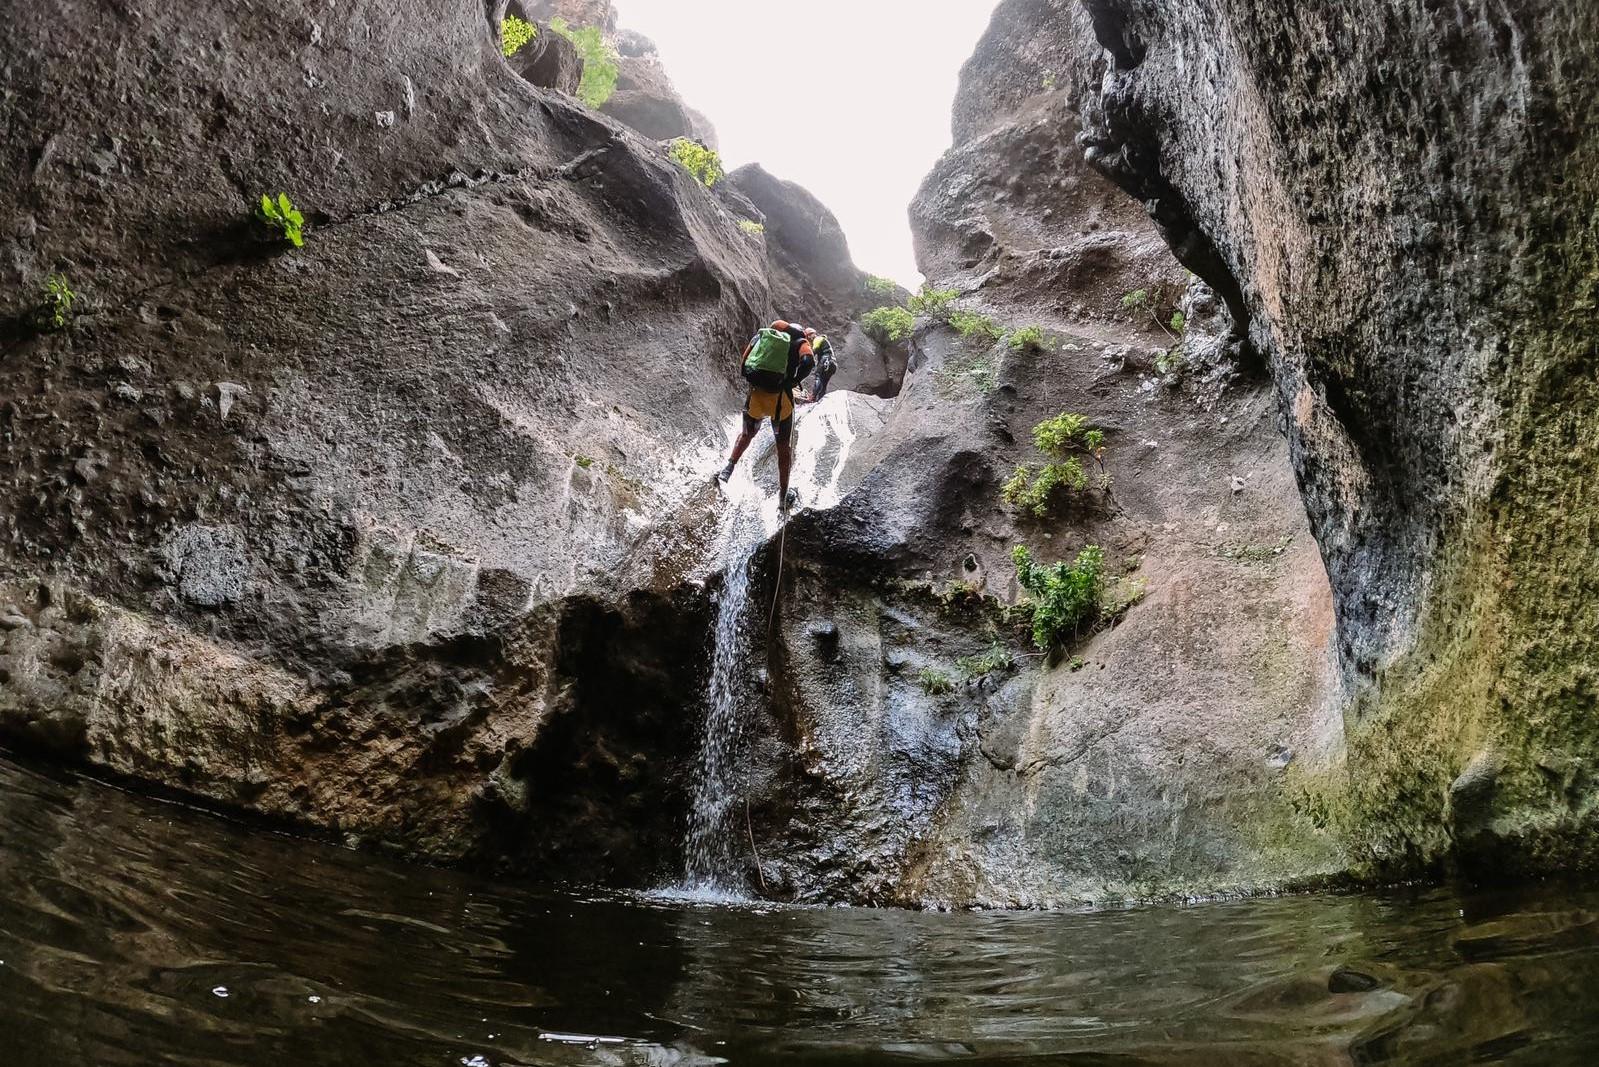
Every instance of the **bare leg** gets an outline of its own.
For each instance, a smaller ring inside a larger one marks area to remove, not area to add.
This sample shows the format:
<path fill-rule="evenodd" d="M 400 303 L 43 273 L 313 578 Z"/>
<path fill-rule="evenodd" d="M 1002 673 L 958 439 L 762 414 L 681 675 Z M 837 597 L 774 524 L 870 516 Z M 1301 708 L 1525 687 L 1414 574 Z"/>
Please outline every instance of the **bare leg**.
<path fill-rule="evenodd" d="M 729 466 L 736 465 L 754 439 L 758 430 L 758 426 L 756 430 L 744 429 L 736 441 L 729 459 Z"/>
<path fill-rule="evenodd" d="M 779 440 L 776 446 L 779 474 L 779 501 L 786 499 L 792 460 L 792 444 L 790 440 Z"/>

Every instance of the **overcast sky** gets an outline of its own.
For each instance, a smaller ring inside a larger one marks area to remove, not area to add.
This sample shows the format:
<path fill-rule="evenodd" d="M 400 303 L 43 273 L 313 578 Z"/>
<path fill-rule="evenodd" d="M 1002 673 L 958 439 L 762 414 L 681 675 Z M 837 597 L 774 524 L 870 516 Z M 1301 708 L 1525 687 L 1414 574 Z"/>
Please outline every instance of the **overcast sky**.
<path fill-rule="evenodd" d="M 996 4 L 990 0 L 615 0 L 620 26 L 636 30 L 656 41 L 665 67 L 688 104 L 704 112 L 716 126 L 727 168 L 757 161 L 779 177 L 798 182 L 820 198 L 840 219 L 858 267 L 913 287 L 919 283 L 905 211 L 921 181 L 950 143 L 951 109 L 960 66 L 973 51 Z"/>

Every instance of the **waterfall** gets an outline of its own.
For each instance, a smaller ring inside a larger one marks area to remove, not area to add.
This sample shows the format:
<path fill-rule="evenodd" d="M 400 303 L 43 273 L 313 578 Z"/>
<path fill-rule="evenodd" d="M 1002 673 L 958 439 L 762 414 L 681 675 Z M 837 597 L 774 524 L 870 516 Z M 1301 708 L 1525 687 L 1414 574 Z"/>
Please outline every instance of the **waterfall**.
<path fill-rule="evenodd" d="M 693 794 L 685 843 L 685 888 L 694 893 L 715 896 L 741 896 L 743 890 L 736 805 L 738 799 L 736 754 L 745 723 L 745 710 L 740 699 L 740 682 L 753 649 L 745 622 L 751 615 L 749 596 L 751 561 L 764 539 L 761 523 L 746 523 L 730 552 L 719 601 L 700 750 L 696 764 Z"/>
<path fill-rule="evenodd" d="M 778 533 L 780 522 L 773 489 L 757 487 L 749 472 L 767 459 L 771 439 L 765 434 L 724 490 L 715 543 L 725 579 L 718 600 L 713 656 L 706 691 L 703 723 L 684 844 L 684 883 L 668 893 L 720 902 L 745 900 L 748 887 L 744 872 L 750 846 L 744 826 L 742 769 L 738 763 L 739 747 L 753 712 L 748 701 L 751 665 L 765 660 L 766 605 L 751 603 L 751 564 L 759 548 Z M 842 469 L 857 435 L 852 423 L 850 394 L 835 393 L 800 415 L 805 431 L 796 425 L 796 453 L 792 481 L 808 507 L 830 507 L 839 500 Z M 881 409 L 855 397 L 853 404 L 881 417 Z"/>

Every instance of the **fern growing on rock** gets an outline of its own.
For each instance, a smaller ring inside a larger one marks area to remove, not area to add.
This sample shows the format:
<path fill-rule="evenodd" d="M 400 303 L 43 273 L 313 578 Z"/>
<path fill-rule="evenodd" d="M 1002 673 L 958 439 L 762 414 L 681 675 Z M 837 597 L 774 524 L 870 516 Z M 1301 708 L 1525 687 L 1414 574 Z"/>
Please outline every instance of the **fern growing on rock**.
<path fill-rule="evenodd" d="M 583 73 L 577 95 L 588 107 L 600 109 L 614 94 L 620 71 L 620 56 L 606 40 L 600 28 L 595 26 L 572 29 L 565 19 L 557 18 L 549 22 L 550 30 L 572 42 L 583 61 Z"/>
<path fill-rule="evenodd" d="M 712 188 L 726 176 L 718 153 L 697 142 L 687 138 L 677 138 L 671 144 L 669 151 L 671 158 L 685 169 L 707 188 Z"/>
<path fill-rule="evenodd" d="M 538 30 L 536 26 L 512 14 L 508 14 L 501 22 L 500 30 L 502 54 L 507 58 L 513 57 L 525 46 L 537 37 Z"/>

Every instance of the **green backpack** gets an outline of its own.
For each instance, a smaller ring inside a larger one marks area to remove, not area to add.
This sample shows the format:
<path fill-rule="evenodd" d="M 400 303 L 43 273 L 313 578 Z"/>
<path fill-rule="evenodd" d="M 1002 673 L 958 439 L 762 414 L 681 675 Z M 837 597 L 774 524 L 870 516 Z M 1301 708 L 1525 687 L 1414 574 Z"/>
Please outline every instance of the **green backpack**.
<path fill-rule="evenodd" d="M 742 372 L 745 379 L 757 388 L 773 392 L 782 390 L 787 380 L 792 339 L 787 332 L 767 328 L 760 331 L 744 363 Z"/>

